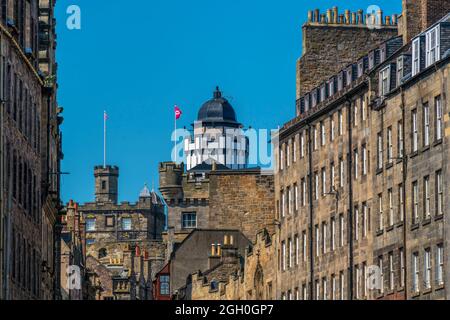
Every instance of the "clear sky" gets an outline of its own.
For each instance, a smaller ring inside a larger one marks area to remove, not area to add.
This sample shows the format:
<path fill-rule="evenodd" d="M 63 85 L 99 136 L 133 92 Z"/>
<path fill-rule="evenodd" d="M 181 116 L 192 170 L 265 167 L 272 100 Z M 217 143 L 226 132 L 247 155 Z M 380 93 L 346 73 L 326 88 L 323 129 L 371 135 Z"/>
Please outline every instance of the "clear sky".
<path fill-rule="evenodd" d="M 71 173 L 62 177 L 62 196 L 64 203 L 71 199 L 80 202 L 92 201 L 94 190 L 93 166 L 103 163 L 103 109 L 108 111 L 108 164 L 120 166 L 119 200 L 135 202 L 145 182 L 158 184 L 158 162 L 170 160 L 171 145 L 170 136 L 173 129 L 173 105 L 178 104 L 184 112 L 178 126 L 190 126 L 203 102 L 211 98 L 214 87 L 219 85 L 236 110 L 238 120 L 246 126 L 271 129 L 282 125 L 295 115 L 295 63 L 301 52 L 301 26 L 307 17 L 307 11 L 319 7 L 322 12 L 336 4 L 340 11 L 364 9 L 373 4 L 380 6 L 386 14 L 401 13 L 401 0 L 313 1 L 297 0 L 276 1 L 272 0 L 139 0 L 124 1 L 113 0 L 58 0 L 56 9 L 58 40 L 57 53 L 59 68 L 59 104 L 64 107 L 63 142 L 64 159 L 62 163 L 62 171 Z M 81 8 L 82 30 L 68 30 L 66 26 L 66 8 L 74 3 Z"/>

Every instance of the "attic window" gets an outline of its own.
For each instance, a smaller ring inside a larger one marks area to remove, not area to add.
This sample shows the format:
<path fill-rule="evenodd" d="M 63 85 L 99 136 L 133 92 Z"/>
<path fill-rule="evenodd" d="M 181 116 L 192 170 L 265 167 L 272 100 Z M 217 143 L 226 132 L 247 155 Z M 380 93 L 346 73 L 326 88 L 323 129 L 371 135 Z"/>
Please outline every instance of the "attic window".
<path fill-rule="evenodd" d="M 347 70 L 346 75 L 346 84 L 347 86 L 351 85 L 352 79 L 352 68 L 351 68 Z"/>
<path fill-rule="evenodd" d="M 412 69 L 412 76 L 414 76 L 418 73 L 420 72 L 420 38 L 418 38 L 414 40 L 412 44 L 412 58 L 413 62 Z"/>
<path fill-rule="evenodd" d="M 404 76 L 404 57 L 402 56 L 397 59 L 397 79 L 396 83 L 398 87 L 399 86 L 402 84 L 402 80 Z"/>
<path fill-rule="evenodd" d="M 324 101 L 326 98 L 326 87 L 324 84 L 321 88 L 320 95 L 320 101 Z"/>
<path fill-rule="evenodd" d="M 440 25 L 437 26 L 426 33 L 426 67 L 427 67 L 433 64 L 440 59 L 440 52 L 439 48 L 440 48 L 439 26 Z"/>
<path fill-rule="evenodd" d="M 343 88 L 343 73 L 340 73 L 338 77 L 338 91 L 341 91 Z"/>
<path fill-rule="evenodd" d="M 329 88 L 329 96 L 335 95 L 334 94 L 334 79 L 331 79 L 329 82 L 328 86 Z"/>
<path fill-rule="evenodd" d="M 381 70 L 379 74 L 380 88 L 380 96 L 384 97 L 385 95 L 389 93 L 390 89 L 390 76 L 391 68 L 392 67 L 388 66 L 387 67 Z"/>
<path fill-rule="evenodd" d="M 364 63 L 362 60 L 360 63 L 359 61 L 358 68 L 358 77 L 361 77 L 363 75 L 364 71 Z"/>

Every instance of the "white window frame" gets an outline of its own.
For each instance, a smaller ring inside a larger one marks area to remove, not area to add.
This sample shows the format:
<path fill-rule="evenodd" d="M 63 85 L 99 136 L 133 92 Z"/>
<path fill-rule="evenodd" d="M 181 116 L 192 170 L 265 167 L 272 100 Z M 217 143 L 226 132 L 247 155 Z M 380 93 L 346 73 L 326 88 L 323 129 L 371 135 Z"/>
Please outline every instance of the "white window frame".
<path fill-rule="evenodd" d="M 423 104 L 423 116 L 424 136 L 423 134 L 424 138 L 423 144 L 425 148 L 426 147 L 430 145 L 430 110 L 429 105 L 430 104 L 427 103 Z"/>
<path fill-rule="evenodd" d="M 420 71 L 420 37 L 417 38 L 412 41 L 412 76 L 413 76 L 417 75 Z"/>
<path fill-rule="evenodd" d="M 419 256 L 418 252 L 414 252 L 412 255 L 412 291 L 416 293 L 417 293 L 420 291 L 419 282 Z"/>
<path fill-rule="evenodd" d="M 380 231 L 384 229 L 384 221 L 383 204 L 383 198 L 382 194 L 379 194 L 378 197 L 378 209 L 379 223 L 378 230 Z"/>
<path fill-rule="evenodd" d="M 435 98 L 435 105 L 436 125 L 436 132 L 435 137 L 436 135 L 436 141 L 438 141 L 442 139 L 443 135 L 443 116 L 442 103 L 442 99 L 440 95 L 436 97 Z"/>
<path fill-rule="evenodd" d="M 440 25 L 437 25 L 437 26 L 428 31 L 425 35 L 426 39 L 426 67 L 428 67 L 440 60 Z"/>
<path fill-rule="evenodd" d="M 303 231 L 302 234 L 302 258 L 303 262 L 306 262 L 307 260 L 307 235 L 306 231 Z"/>
<path fill-rule="evenodd" d="M 399 86 L 401 85 L 402 79 L 404 75 L 404 57 L 402 56 L 398 58 L 397 59 L 397 71 L 396 78 L 397 76 L 397 81 L 396 85 Z"/>
<path fill-rule="evenodd" d="M 392 127 L 388 127 L 387 132 L 387 149 L 388 155 L 387 153 L 388 162 L 391 163 L 392 163 L 393 159 L 393 140 Z"/>
<path fill-rule="evenodd" d="M 394 190 L 390 189 L 388 191 L 389 210 L 389 226 L 393 226 L 394 224 L 394 212 L 393 195 L 393 191 Z"/>
<path fill-rule="evenodd" d="M 419 188 L 417 180 L 412 183 L 412 195 L 413 223 L 418 223 L 419 217 Z"/>
<path fill-rule="evenodd" d="M 333 251 L 336 249 L 336 221 L 335 217 L 332 217 L 331 220 L 331 231 L 330 246 L 330 250 Z"/>
<path fill-rule="evenodd" d="M 363 238 L 367 237 L 368 233 L 368 209 L 367 204 L 365 201 L 362 205 L 362 236 Z"/>
<path fill-rule="evenodd" d="M 441 287 L 444 283 L 444 249 L 443 244 L 438 244 L 436 248 L 436 284 Z"/>
<path fill-rule="evenodd" d="M 327 192 L 326 186 L 327 188 L 326 173 L 326 169 L 324 168 L 321 169 L 322 190 L 322 196 L 325 196 Z"/>
<path fill-rule="evenodd" d="M 319 225 L 315 225 L 315 246 L 316 256 L 317 258 L 320 254 L 320 234 Z"/>
<path fill-rule="evenodd" d="M 363 175 L 367 175 L 368 172 L 367 167 L 368 169 L 367 162 L 367 158 L 368 160 L 367 153 L 367 147 L 368 146 L 364 145 L 362 147 L 362 158 L 363 156 L 362 163 L 362 173 Z"/>
<path fill-rule="evenodd" d="M 427 177 L 424 177 L 424 191 L 423 189 L 424 197 L 424 217 L 427 219 L 431 217 L 431 205 L 430 186 L 430 180 L 429 176 L 425 176 Z"/>
<path fill-rule="evenodd" d="M 418 130 L 418 125 L 417 121 L 418 119 L 417 115 L 417 111 L 416 109 L 412 111 L 412 116 L 411 114 L 412 120 L 412 152 L 417 152 L 418 150 L 418 142 L 419 137 Z"/>
<path fill-rule="evenodd" d="M 390 84 L 391 69 L 391 65 L 387 66 L 379 72 L 379 88 L 380 96 L 383 97 L 387 95 L 390 91 L 390 87 L 391 83 Z"/>
<path fill-rule="evenodd" d="M 445 213 L 443 208 L 444 204 L 443 185 L 443 179 L 442 170 L 440 170 L 436 172 L 436 187 L 437 193 L 436 214 L 437 216 L 441 216 Z"/>
<path fill-rule="evenodd" d="M 431 270 L 432 267 L 431 262 L 431 248 L 426 248 L 424 251 L 424 289 L 431 289 L 431 281 L 432 277 Z"/>
<path fill-rule="evenodd" d="M 390 252 L 388 256 L 389 258 L 389 287 L 390 291 L 393 291 L 395 287 L 395 278 L 394 261 L 393 252 Z"/>
<path fill-rule="evenodd" d="M 342 110 L 339 110 L 338 113 L 338 132 L 339 136 L 342 136 L 343 134 L 343 129 L 344 131 L 343 125 L 344 127 L 343 120 L 343 114 Z"/>

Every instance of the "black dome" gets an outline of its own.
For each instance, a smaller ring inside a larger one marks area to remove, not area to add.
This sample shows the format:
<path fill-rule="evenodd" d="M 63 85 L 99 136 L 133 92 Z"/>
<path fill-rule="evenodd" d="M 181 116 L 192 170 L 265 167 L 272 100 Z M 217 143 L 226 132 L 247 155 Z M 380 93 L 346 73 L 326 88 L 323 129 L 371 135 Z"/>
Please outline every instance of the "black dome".
<path fill-rule="evenodd" d="M 198 121 L 209 122 L 226 122 L 237 123 L 235 112 L 228 100 L 222 97 L 222 93 L 217 86 L 212 99 L 203 104 L 198 113 Z"/>

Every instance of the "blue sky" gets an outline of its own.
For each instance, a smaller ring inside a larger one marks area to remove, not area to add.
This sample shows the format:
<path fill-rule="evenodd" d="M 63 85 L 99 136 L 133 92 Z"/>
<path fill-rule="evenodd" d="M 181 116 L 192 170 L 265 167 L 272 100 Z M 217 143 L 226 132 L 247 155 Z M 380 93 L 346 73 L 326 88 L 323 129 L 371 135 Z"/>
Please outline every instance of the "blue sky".
<path fill-rule="evenodd" d="M 120 166 L 119 201 L 135 201 L 144 184 L 158 183 L 158 162 L 170 160 L 171 145 L 170 136 L 173 129 L 173 105 L 178 104 L 184 112 L 178 126 L 190 126 L 203 102 L 211 98 L 214 87 L 219 85 L 236 110 L 238 120 L 246 126 L 257 128 L 275 128 L 293 118 L 295 110 L 295 63 L 301 52 L 301 26 L 307 16 L 307 11 L 318 7 L 323 11 L 337 4 L 339 11 L 364 9 L 373 4 L 380 6 L 387 14 L 401 13 L 401 0 L 318 1 L 292 0 L 281 1 L 257 0 L 170 0 L 135 0 L 126 2 L 115 0 L 58 0 L 56 10 L 58 39 L 57 54 L 59 69 L 59 104 L 64 107 L 63 142 L 64 159 L 61 170 L 71 174 L 62 177 L 62 196 L 64 203 L 71 199 L 80 202 L 92 201 L 94 196 L 93 167 L 103 162 L 103 109 L 108 111 L 108 163 Z M 82 30 L 66 29 L 67 6 L 77 4 L 81 8 Z"/>

